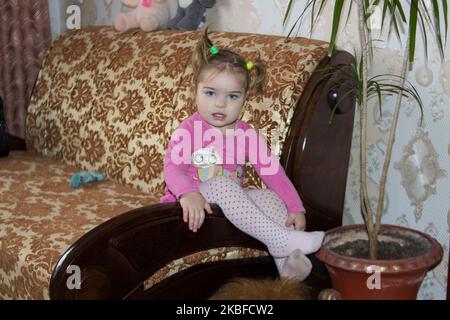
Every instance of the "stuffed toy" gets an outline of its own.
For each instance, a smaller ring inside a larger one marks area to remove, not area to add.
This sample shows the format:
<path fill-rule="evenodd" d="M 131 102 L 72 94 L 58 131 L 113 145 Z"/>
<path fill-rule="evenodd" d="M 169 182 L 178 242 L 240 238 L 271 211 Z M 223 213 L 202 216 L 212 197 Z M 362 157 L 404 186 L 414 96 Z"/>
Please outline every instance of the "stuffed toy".
<path fill-rule="evenodd" d="M 107 177 L 101 173 L 97 172 L 92 172 L 82 171 L 73 175 L 70 182 L 70 186 L 73 188 L 78 188 L 82 185 L 85 184 L 89 184 L 93 183 L 97 181 L 104 181 Z"/>
<path fill-rule="evenodd" d="M 151 31 L 159 29 L 167 28 L 170 21 L 178 16 L 178 20 L 180 16 L 178 0 L 122 0 L 122 3 L 127 6 L 135 8 L 129 12 L 118 14 L 115 20 L 115 28 L 119 31 L 125 31 L 136 28 L 140 28 L 144 31 Z"/>
<path fill-rule="evenodd" d="M 192 0 L 192 3 L 185 8 L 186 9 L 181 8 L 177 14 L 176 18 L 169 23 L 168 27 L 173 29 L 188 30 L 197 30 L 201 22 L 204 22 L 204 15 L 207 8 L 212 8 L 215 4 L 217 0 Z"/>

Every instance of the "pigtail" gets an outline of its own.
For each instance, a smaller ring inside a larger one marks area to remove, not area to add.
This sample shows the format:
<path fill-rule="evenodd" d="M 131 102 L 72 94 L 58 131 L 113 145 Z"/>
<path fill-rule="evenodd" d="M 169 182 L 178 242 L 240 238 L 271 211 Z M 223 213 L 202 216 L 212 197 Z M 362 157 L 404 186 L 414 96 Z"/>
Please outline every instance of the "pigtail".
<path fill-rule="evenodd" d="M 249 89 L 253 91 L 258 95 L 262 94 L 263 93 L 267 83 L 267 68 L 265 63 L 259 57 L 254 61 L 252 61 L 253 65 L 252 69 L 249 72 L 250 81 L 249 85 Z"/>
<path fill-rule="evenodd" d="M 211 41 L 209 40 L 208 33 L 208 28 L 206 27 L 202 35 L 202 37 L 198 42 L 198 43 L 193 52 L 192 57 L 192 65 L 194 70 L 194 74 L 198 74 L 199 69 L 208 59 L 208 53 L 210 49 L 211 44 L 210 46 Z"/>
<path fill-rule="evenodd" d="M 243 74 L 246 78 L 246 91 L 251 91 L 259 95 L 263 93 L 267 82 L 267 75 L 266 64 L 258 57 L 254 60 L 249 60 L 236 53 L 225 48 L 219 48 L 208 38 L 208 27 L 206 27 L 192 54 L 192 63 L 194 74 L 194 82 L 197 87 L 199 78 L 204 69 L 211 67 L 215 67 L 218 71 L 231 70 Z"/>

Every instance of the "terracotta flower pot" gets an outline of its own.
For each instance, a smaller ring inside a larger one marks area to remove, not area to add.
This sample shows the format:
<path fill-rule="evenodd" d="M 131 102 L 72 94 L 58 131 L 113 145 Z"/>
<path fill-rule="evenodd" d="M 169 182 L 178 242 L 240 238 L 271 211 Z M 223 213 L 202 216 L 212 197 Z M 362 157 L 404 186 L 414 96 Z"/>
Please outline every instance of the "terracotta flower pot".
<path fill-rule="evenodd" d="M 338 291 L 341 299 L 416 299 L 419 288 L 427 272 L 433 268 L 441 261 L 443 254 L 442 246 L 433 238 L 421 232 L 412 229 L 391 225 L 381 225 L 379 237 L 379 247 L 384 247 L 388 249 L 394 249 L 393 253 L 402 257 L 393 259 L 386 257 L 376 260 L 354 257 L 359 254 L 349 245 L 351 243 L 368 241 L 364 225 L 348 225 L 327 231 L 322 248 L 315 256 L 325 264 L 330 276 L 334 289 Z M 413 250 L 413 254 L 404 256 L 408 247 Z"/>

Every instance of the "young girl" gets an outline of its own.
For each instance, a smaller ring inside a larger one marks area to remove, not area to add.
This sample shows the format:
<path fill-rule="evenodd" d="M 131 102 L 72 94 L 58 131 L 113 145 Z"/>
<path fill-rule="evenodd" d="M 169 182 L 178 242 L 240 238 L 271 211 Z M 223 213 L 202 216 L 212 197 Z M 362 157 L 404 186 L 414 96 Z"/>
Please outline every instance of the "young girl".
<path fill-rule="evenodd" d="M 302 280 L 308 275 L 311 269 L 311 263 L 305 255 L 317 251 L 320 247 L 324 236 L 324 232 L 305 232 L 305 210 L 298 194 L 279 163 L 278 159 L 270 153 L 265 139 L 248 124 L 238 119 L 249 92 L 254 89 L 258 95 L 262 92 L 266 81 L 265 64 L 261 61 L 249 61 L 234 52 L 213 45 L 206 30 L 193 55 L 197 112 L 182 122 L 171 138 L 164 162 L 164 176 L 166 184 L 166 194 L 161 198 L 161 202 L 174 202 L 179 201 L 183 209 L 183 220 L 189 224 L 189 229 L 195 232 L 202 226 L 205 218 L 205 212 L 212 213 L 209 203 L 215 203 L 220 206 L 227 219 L 242 231 L 264 243 L 275 260 L 280 275 L 292 277 Z M 246 190 L 242 188 L 244 165 L 249 160 L 269 189 Z"/>

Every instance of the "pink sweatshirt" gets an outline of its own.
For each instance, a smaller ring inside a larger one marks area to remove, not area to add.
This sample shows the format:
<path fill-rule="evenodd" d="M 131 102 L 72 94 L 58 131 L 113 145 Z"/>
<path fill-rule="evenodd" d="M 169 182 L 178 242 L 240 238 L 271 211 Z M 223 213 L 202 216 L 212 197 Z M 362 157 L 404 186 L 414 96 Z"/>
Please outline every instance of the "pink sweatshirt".
<path fill-rule="evenodd" d="M 165 195 L 160 199 L 160 203 L 177 202 L 182 195 L 189 192 L 199 192 L 198 184 L 215 176 L 227 176 L 242 185 L 244 173 L 245 163 L 249 160 L 259 176 L 270 189 L 277 193 L 286 205 L 289 212 L 296 212 L 305 211 L 303 204 L 295 188 L 287 176 L 278 159 L 270 151 L 264 138 L 248 124 L 238 119 L 233 134 L 226 135 L 203 120 L 198 112 L 182 122 L 172 136 L 167 149 L 164 161 L 164 176 L 166 184 Z"/>

